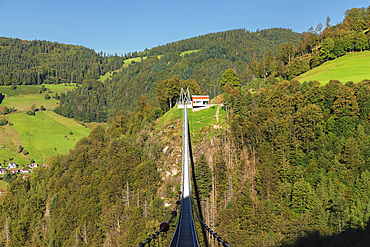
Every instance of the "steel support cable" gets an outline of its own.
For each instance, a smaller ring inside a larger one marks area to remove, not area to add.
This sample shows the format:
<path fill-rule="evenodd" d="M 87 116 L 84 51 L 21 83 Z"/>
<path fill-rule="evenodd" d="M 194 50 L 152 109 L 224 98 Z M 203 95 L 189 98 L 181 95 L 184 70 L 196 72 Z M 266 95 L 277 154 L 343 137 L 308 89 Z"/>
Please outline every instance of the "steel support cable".
<path fill-rule="evenodd" d="M 199 194 L 196 181 L 195 172 L 195 168 L 193 158 L 192 150 L 190 133 L 189 126 L 188 127 L 188 131 L 189 153 L 192 170 L 192 173 L 194 188 L 199 211 L 199 215 L 194 203 L 194 199 L 191 193 L 191 198 L 193 205 L 193 207 L 195 211 L 197 216 L 203 227 L 202 226 L 202 231 L 204 238 L 206 247 L 209 244 L 207 243 L 205 229 L 220 243 L 222 243 L 223 246 L 227 247 L 231 247 L 230 245 L 219 236 L 210 228 L 204 223 L 201 208 Z"/>
<path fill-rule="evenodd" d="M 178 219 L 177 227 L 174 235 L 171 242 L 171 247 L 180 246 L 189 246 L 190 242 L 181 242 L 187 239 L 192 238 L 192 246 L 199 246 L 198 240 L 192 215 L 191 214 L 192 209 L 191 202 L 191 193 L 192 195 L 190 174 L 189 157 L 188 134 L 188 127 L 189 129 L 188 120 L 187 107 L 184 103 L 183 120 L 183 151 L 182 176 L 183 200 L 179 218 Z M 188 218 L 183 218 L 184 211 L 186 216 L 189 212 L 190 209 L 190 214 L 191 220 Z M 186 97 L 183 100 L 183 102 L 189 102 Z M 183 222 L 186 228 L 183 229 Z M 188 89 L 186 93 L 188 95 Z"/>
<path fill-rule="evenodd" d="M 182 154 L 181 177 L 180 182 L 181 188 L 180 186 L 181 191 L 184 191 L 184 155 L 185 137 L 184 131 L 185 125 L 185 123 L 183 123 L 182 130 L 183 134 L 182 135 Z M 175 241 L 177 243 L 179 240 L 179 231 L 181 228 L 183 214 L 182 213 L 180 209 L 180 213 L 175 231 L 175 232 L 172 238 L 171 243 Z M 183 96 L 183 92 L 181 92 L 181 100 L 182 102 L 186 101 L 182 98 Z M 182 112 L 183 117 L 183 121 L 184 121 L 185 113 L 184 109 Z M 185 108 L 185 104 L 184 102 L 184 106 Z M 176 240 L 177 238 L 177 242 Z"/>
<path fill-rule="evenodd" d="M 179 198 L 177 202 L 176 201 L 176 206 L 175 210 L 172 211 L 172 215 L 168 222 L 162 222 L 160 226 L 160 230 L 155 232 L 155 233 L 148 238 L 147 237 L 146 241 L 139 244 L 138 247 L 143 247 L 147 244 L 150 244 L 151 241 L 156 239 L 158 235 L 159 238 L 159 234 L 162 232 L 167 232 L 169 228 L 169 225 L 176 216 L 177 214 L 178 207 L 180 206 L 181 202 L 181 190 L 179 193 Z M 164 224 L 165 223 L 167 224 Z"/>

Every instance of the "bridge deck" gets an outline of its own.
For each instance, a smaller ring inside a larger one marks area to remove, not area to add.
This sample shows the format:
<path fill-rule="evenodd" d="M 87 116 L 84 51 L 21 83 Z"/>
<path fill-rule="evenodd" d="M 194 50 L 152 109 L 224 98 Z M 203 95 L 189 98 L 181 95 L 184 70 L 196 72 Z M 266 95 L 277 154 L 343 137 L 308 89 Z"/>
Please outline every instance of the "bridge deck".
<path fill-rule="evenodd" d="M 182 178 L 182 196 L 180 212 L 175 233 L 173 237 L 171 242 L 170 247 L 198 247 L 199 245 L 195 227 L 192 214 L 191 195 L 191 183 L 190 176 L 189 155 L 188 116 L 186 105 L 185 106 L 183 112 L 183 165 L 182 169 L 183 173 Z"/>

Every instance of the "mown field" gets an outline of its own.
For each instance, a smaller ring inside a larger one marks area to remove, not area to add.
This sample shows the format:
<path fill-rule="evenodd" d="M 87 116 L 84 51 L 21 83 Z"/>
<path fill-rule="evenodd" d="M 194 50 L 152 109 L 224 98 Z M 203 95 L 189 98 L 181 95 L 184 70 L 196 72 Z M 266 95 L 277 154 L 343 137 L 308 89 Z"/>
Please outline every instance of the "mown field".
<path fill-rule="evenodd" d="M 0 162 L 4 164 L 11 161 L 15 162 L 21 166 L 27 165 L 31 159 L 39 163 L 47 162 L 49 157 L 60 153 L 64 153 L 73 148 L 77 141 L 83 137 L 88 135 L 96 124 L 88 124 L 82 125 L 75 120 L 66 118 L 55 113 L 51 110 L 59 105 L 59 101 L 53 97 L 56 95 L 73 89 L 76 85 L 53 85 L 45 84 L 46 91 L 40 94 L 41 86 L 35 85 L 17 86 L 16 90 L 12 90 L 10 86 L 0 86 L 0 92 L 7 96 L 0 106 L 15 107 L 18 111 L 0 117 L 6 119 L 11 123 L 0 127 Z M 48 110 L 44 111 L 36 111 L 36 115 L 31 115 L 25 114 L 32 109 L 33 104 L 38 110 L 42 104 Z M 16 151 L 20 144 L 30 153 L 27 155 Z M 45 94 L 49 94 L 53 98 L 45 99 Z"/>
<path fill-rule="evenodd" d="M 319 81 L 323 85 L 327 84 L 331 80 L 338 80 L 344 83 L 351 81 L 355 83 L 359 82 L 365 79 L 370 79 L 370 51 L 351 53 L 331 61 L 326 62 L 320 66 L 313 69 L 303 74 L 296 78 L 301 82 L 314 80 Z"/>

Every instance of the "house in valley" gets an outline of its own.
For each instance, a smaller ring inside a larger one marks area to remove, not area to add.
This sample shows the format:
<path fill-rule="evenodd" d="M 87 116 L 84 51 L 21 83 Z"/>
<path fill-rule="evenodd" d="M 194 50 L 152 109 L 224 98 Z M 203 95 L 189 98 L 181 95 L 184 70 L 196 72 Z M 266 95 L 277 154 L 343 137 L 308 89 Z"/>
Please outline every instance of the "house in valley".
<path fill-rule="evenodd" d="M 18 166 L 15 162 L 11 162 L 9 163 L 8 164 L 7 170 L 8 168 L 8 170 L 11 169 L 18 168 Z"/>
<path fill-rule="evenodd" d="M 38 164 L 36 163 L 30 163 L 29 166 L 31 168 L 37 168 L 38 166 Z"/>

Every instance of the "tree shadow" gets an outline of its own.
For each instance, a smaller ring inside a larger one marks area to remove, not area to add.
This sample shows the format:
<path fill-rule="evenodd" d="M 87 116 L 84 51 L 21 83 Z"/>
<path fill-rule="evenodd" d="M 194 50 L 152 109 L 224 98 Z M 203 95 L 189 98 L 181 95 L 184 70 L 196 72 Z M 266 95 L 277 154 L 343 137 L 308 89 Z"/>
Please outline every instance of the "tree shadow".
<path fill-rule="evenodd" d="M 338 234 L 330 236 L 321 236 L 319 232 L 317 231 L 311 233 L 307 236 L 298 239 L 292 244 L 282 245 L 288 247 L 343 247 L 359 247 L 370 246 L 370 221 L 365 229 L 348 229 Z"/>

